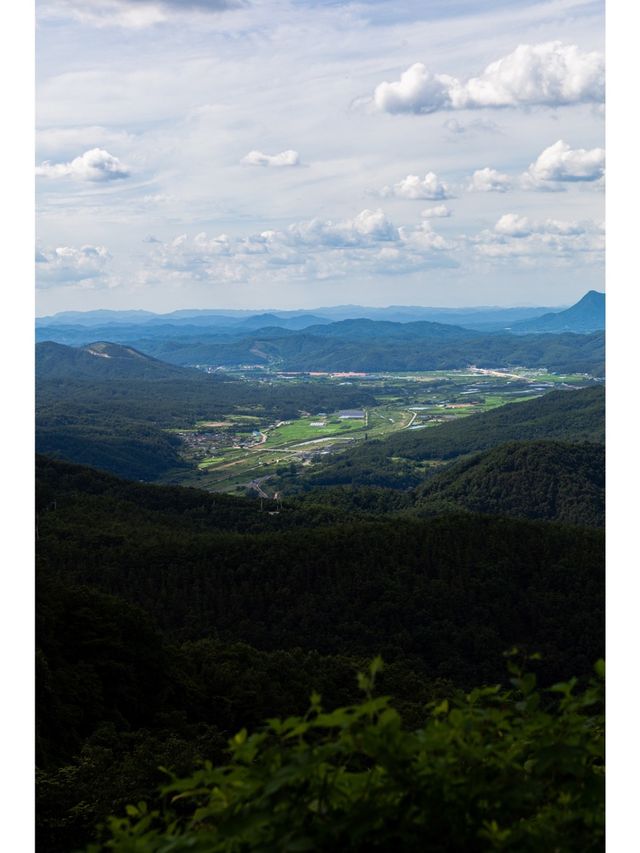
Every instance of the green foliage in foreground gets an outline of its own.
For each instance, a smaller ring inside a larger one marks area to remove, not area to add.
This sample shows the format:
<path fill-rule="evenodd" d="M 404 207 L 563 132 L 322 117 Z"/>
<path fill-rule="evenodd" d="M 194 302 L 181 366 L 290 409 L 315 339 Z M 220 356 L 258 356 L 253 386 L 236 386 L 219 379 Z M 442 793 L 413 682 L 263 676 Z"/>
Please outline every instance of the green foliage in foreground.
<path fill-rule="evenodd" d="M 128 807 L 126 818 L 110 818 L 104 843 L 89 846 L 87 853 L 109 850 L 131 853 L 165 853 L 188 850 L 197 853 L 313 851 L 432 851 L 443 853 L 486 851 L 577 851 L 583 852 L 604 850 L 603 662 L 596 664 L 596 677 L 583 692 L 577 692 L 575 679 L 539 693 L 534 674 L 525 674 L 510 660 L 511 688 L 486 687 L 431 705 L 429 719 L 419 731 L 407 731 L 386 697 L 373 698 L 374 679 L 382 663 L 377 659 L 359 683 L 367 695 L 364 703 L 325 713 L 316 694 L 306 716 L 270 720 L 263 730 L 250 735 L 244 729 L 230 741 L 230 763 L 215 768 L 210 762 L 188 778 L 173 778 L 163 791 L 167 804 L 163 811 L 149 811 L 143 803 Z"/>

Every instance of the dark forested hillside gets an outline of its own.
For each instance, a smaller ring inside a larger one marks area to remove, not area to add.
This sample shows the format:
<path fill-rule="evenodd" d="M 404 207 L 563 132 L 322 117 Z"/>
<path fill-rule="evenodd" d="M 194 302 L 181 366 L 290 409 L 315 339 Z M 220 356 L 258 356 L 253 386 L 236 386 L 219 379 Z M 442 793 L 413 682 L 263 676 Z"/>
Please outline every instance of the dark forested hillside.
<path fill-rule="evenodd" d="M 568 623 L 560 593 L 576 584 L 581 596 L 599 596 L 601 560 L 599 535 L 590 531 L 462 515 L 429 520 L 404 519 L 360 521 L 346 516 L 340 524 L 323 525 L 317 516 L 284 506 L 278 515 L 261 514 L 254 502 L 177 489 L 119 483 L 103 476 L 97 483 L 89 470 L 70 476 L 70 467 L 42 461 L 46 508 L 39 515 L 39 543 L 44 574 L 94 586 L 144 608 L 171 636 L 196 638 L 213 634 L 228 641 L 245 641 L 266 649 L 300 646 L 333 655 L 344 651 L 365 655 L 375 646 L 392 660 L 397 654 L 417 656 L 432 673 L 464 680 L 474 675 L 489 679 L 505 645 L 524 642 L 546 648 L 550 667 L 568 655 L 575 665 L 591 648 L 599 631 L 578 643 L 567 644 Z"/>
<path fill-rule="evenodd" d="M 188 489 L 132 483 L 86 468 L 39 457 L 37 464 L 38 717 L 38 848 L 49 853 L 70 853 L 95 835 L 94 824 L 133 801 L 157 802 L 156 788 L 164 778 L 157 765 L 190 774 L 201 758 L 224 761 L 227 738 L 244 725 L 257 726 L 266 717 L 304 713 L 312 689 L 320 690 L 328 707 L 357 701 L 354 675 L 375 653 L 382 653 L 388 664 L 380 684 L 410 727 L 425 722 L 425 704 L 454 690 L 501 679 L 504 651 L 514 645 L 543 654 L 538 674 L 545 685 L 570 672 L 587 676 L 603 647 L 603 539 L 598 530 L 467 514 L 447 514 L 427 519 L 330 509 L 283 501 L 278 511 L 261 510 L 260 502 Z"/>
<path fill-rule="evenodd" d="M 604 444 L 570 444 L 565 442 L 535 441 L 531 442 L 511 442 L 451 465 L 415 490 L 415 506 L 422 512 L 439 512 L 463 509 L 470 511 L 524 518 L 555 520 L 566 523 L 600 526 L 604 524 Z"/>

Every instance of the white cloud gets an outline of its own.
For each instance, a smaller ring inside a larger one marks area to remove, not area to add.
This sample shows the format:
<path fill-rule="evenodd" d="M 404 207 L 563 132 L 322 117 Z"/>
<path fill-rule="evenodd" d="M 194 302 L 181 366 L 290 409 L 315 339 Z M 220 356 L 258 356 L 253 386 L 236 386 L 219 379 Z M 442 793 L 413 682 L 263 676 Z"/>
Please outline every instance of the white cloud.
<path fill-rule="evenodd" d="M 47 0 L 38 7 L 39 16 L 45 19 L 70 19 L 98 27 L 108 27 L 113 26 L 134 29 L 141 29 L 171 20 L 177 14 L 188 12 L 215 13 L 239 8 L 245 5 L 244 0 Z"/>
<path fill-rule="evenodd" d="M 429 221 L 423 221 L 417 227 L 413 228 L 402 226 L 399 229 L 399 235 L 406 245 L 415 250 L 429 252 L 446 250 L 454 248 L 454 244 L 446 240 L 434 231 Z"/>
<path fill-rule="evenodd" d="M 293 223 L 283 230 L 269 230 L 243 237 L 232 237 L 226 234 L 210 237 L 204 232 L 192 238 L 183 235 L 151 249 L 155 262 L 166 274 L 208 282 L 225 281 L 233 282 L 300 281 L 342 278 L 349 275 L 398 274 L 432 266 L 442 267 L 455 265 L 445 252 L 454 246 L 433 230 L 426 220 L 414 228 L 394 226 L 382 210 L 366 209 L 352 218 L 343 220 L 323 220 L 319 218 Z"/>
<path fill-rule="evenodd" d="M 446 132 L 454 137 L 465 135 L 474 135 L 478 133 L 498 134 L 502 134 L 500 127 L 494 122 L 488 119 L 478 118 L 465 123 L 461 122 L 456 118 L 452 117 L 444 121 L 442 126 Z"/>
<path fill-rule="evenodd" d="M 422 210 L 420 215 L 425 219 L 436 218 L 449 218 L 452 214 L 452 210 L 445 205 L 438 205 L 433 207 Z"/>
<path fill-rule="evenodd" d="M 65 246 L 49 249 L 36 249 L 36 286 L 42 289 L 61 286 L 96 287 L 112 286 L 113 281 L 108 277 L 108 265 L 112 257 L 104 246 L 85 245 L 80 248 Z"/>
<path fill-rule="evenodd" d="M 409 175 L 391 187 L 384 187 L 381 192 L 382 197 L 394 196 L 401 198 L 416 200 L 441 200 L 448 199 L 453 197 L 446 183 L 440 181 L 434 172 L 428 172 L 423 179 L 416 175 Z"/>
<path fill-rule="evenodd" d="M 104 149 L 93 148 L 70 162 L 54 164 L 45 160 L 35 171 L 37 176 L 51 178 L 70 177 L 78 181 L 106 182 L 126 178 L 130 175 L 129 169 L 117 158 Z"/>
<path fill-rule="evenodd" d="M 534 105 L 557 106 L 590 102 L 600 103 L 604 98 L 604 57 L 598 52 L 581 52 L 578 47 L 556 41 L 533 45 L 520 45 L 511 53 L 488 65 L 481 75 L 463 82 L 448 74 L 434 74 L 422 63 L 416 63 L 404 72 L 398 81 L 380 83 L 375 90 L 373 99 L 376 109 L 389 113 L 411 113 L 422 114 L 445 110 Z"/>
<path fill-rule="evenodd" d="M 496 233 L 516 238 L 529 236 L 533 233 L 546 234 L 575 235 L 585 233 L 587 226 L 583 223 L 575 221 L 564 221 L 549 218 L 545 220 L 531 220 L 527 217 L 511 213 L 503 215 L 494 226 Z"/>
<path fill-rule="evenodd" d="M 269 155 L 256 150 L 251 150 L 241 161 L 242 164 L 256 166 L 273 166 L 278 167 L 295 166 L 299 165 L 300 160 L 298 152 L 294 150 L 286 150 L 274 155 Z"/>
<path fill-rule="evenodd" d="M 338 221 L 322 220 L 315 218 L 309 221 L 290 225 L 287 234 L 293 242 L 307 245 L 312 244 L 337 247 L 358 246 L 367 246 L 380 241 L 386 242 L 398 239 L 398 231 L 381 209 L 373 210 L 365 209 L 352 219 Z"/>
<path fill-rule="evenodd" d="M 604 250 L 604 226 L 591 220 L 581 221 L 549 219 L 537 220 L 511 213 L 502 216 L 491 231 L 486 230 L 470 240 L 478 256 L 488 259 L 510 261 L 531 266 L 551 263 L 563 266 L 576 263 L 579 257 L 585 264 L 596 264 L 602 262 Z"/>
<path fill-rule="evenodd" d="M 494 228 L 497 233 L 513 237 L 525 237 L 532 233 L 532 226 L 530 220 L 526 217 L 513 214 L 505 214 L 499 219 Z"/>
<path fill-rule="evenodd" d="M 474 171 L 467 189 L 473 192 L 507 192 L 511 187 L 511 180 L 508 175 L 501 173 L 494 169 L 485 166 L 485 168 Z"/>
<path fill-rule="evenodd" d="M 566 182 L 597 182 L 604 176 L 605 152 L 604 148 L 584 149 L 571 149 L 569 145 L 562 140 L 558 141 L 545 149 L 529 167 L 522 177 L 522 183 L 525 188 L 544 189 L 558 189 L 558 184 Z"/>

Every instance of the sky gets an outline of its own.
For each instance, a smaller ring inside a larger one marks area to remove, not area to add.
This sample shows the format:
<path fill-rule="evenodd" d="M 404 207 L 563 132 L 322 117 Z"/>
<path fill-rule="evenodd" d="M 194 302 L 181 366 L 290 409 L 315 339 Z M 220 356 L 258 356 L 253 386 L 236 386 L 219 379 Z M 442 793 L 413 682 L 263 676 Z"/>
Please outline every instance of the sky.
<path fill-rule="evenodd" d="M 494 0 L 327 2 L 308 0 L 37 0 L 36 265 L 37 314 L 101 308 L 169 311 L 181 308 L 311 308 L 338 304 L 451 306 L 572 304 L 590 289 L 604 290 L 604 15 L 602 2 Z"/>

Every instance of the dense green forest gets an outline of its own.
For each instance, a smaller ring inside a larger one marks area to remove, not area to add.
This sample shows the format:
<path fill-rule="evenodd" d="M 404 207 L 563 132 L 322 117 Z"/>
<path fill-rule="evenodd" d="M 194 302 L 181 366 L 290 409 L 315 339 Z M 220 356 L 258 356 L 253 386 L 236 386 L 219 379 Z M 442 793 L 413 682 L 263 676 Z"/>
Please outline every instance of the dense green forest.
<path fill-rule="evenodd" d="M 603 526 L 605 512 L 604 445 L 585 442 L 575 443 L 542 440 L 527 442 L 507 442 L 489 450 L 464 457 L 447 465 L 439 465 L 424 473 L 418 485 L 412 488 L 398 488 L 396 480 L 391 480 L 393 486 L 365 485 L 337 485 L 308 487 L 303 477 L 286 472 L 281 475 L 279 484 L 286 488 L 290 484 L 293 499 L 307 508 L 318 506 L 360 514 L 406 513 L 411 512 L 423 515 L 436 515 L 443 512 L 467 511 L 521 518 L 542 519 L 580 525 Z"/>
<path fill-rule="evenodd" d="M 279 511 L 261 509 L 259 501 L 131 482 L 81 467 L 40 457 L 37 467 L 38 607 L 38 849 L 59 853 L 80 847 L 95 836 L 95 823 L 141 799 L 162 812 L 168 801 L 156 793 L 164 778 L 159 764 L 188 777 L 205 757 L 219 764 L 229 760 L 227 739 L 243 726 L 255 729 L 268 717 L 305 713 L 312 690 L 321 692 L 326 709 L 358 703 L 355 675 L 374 654 L 381 653 L 387 664 L 378 684 L 410 731 L 429 724 L 428 703 L 458 696 L 457 692 L 504 679 L 504 651 L 514 645 L 543 656 L 535 665 L 542 688 L 573 674 L 584 680 L 603 651 L 603 538 L 599 530 L 463 513 L 426 519 L 283 500 Z"/>
<path fill-rule="evenodd" d="M 523 518 L 538 518 L 568 523 L 600 526 L 604 524 L 605 486 L 604 446 L 586 443 L 573 445 L 566 442 L 539 441 L 535 442 L 511 442 L 451 465 L 416 489 L 415 506 L 422 512 L 436 513 L 458 509 Z"/>

